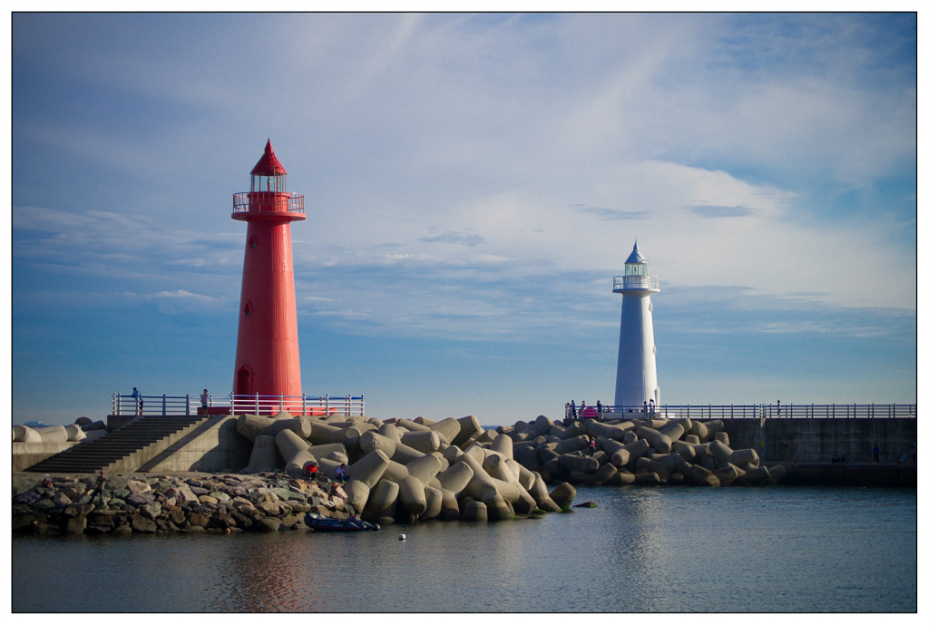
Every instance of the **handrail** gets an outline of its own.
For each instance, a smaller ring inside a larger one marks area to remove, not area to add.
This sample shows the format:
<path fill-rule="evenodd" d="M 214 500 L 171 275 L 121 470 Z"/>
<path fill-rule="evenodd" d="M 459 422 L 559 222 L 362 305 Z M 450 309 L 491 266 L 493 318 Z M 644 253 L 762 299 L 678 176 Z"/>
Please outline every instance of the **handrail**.
<path fill-rule="evenodd" d="M 284 410 L 296 416 L 325 416 L 337 414 L 344 416 L 364 416 L 365 395 L 332 396 L 328 395 L 317 396 L 301 395 L 231 395 L 225 396 L 209 396 L 206 408 L 228 408 L 230 415 L 247 414 L 275 414 Z M 200 397 L 157 395 L 142 395 L 138 397 L 114 393 L 112 397 L 112 414 L 119 416 L 123 415 L 140 416 L 175 416 L 196 414 L 198 408 L 202 408 Z"/>
<path fill-rule="evenodd" d="M 305 213 L 305 194 L 286 192 L 241 192 L 233 194 L 233 214 L 246 213 L 251 211 L 254 204 L 256 212 L 276 212 Z M 272 206 L 280 210 L 266 211 L 259 211 L 258 206 Z"/>
<path fill-rule="evenodd" d="M 613 279 L 613 292 L 620 292 L 626 290 L 650 290 L 659 291 L 659 278 L 655 276 L 627 276 L 615 276 Z"/>
<path fill-rule="evenodd" d="M 675 405 L 667 404 L 654 409 L 654 418 L 723 419 L 730 418 L 751 419 L 803 418 L 916 418 L 916 404 L 898 403 L 885 404 L 730 404 L 683 404 Z M 632 406 L 616 406 L 602 405 L 602 419 L 614 419 L 651 418 L 642 405 Z M 565 419 L 573 419 L 569 404 L 565 408 Z M 577 418 L 583 418 L 580 405 L 576 405 Z M 596 409 L 596 404 L 585 406 Z"/>

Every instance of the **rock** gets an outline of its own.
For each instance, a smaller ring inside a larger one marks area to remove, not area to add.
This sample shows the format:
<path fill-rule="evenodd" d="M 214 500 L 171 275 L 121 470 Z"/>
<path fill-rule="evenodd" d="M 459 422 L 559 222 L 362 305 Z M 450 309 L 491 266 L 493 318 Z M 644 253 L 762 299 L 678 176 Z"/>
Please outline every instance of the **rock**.
<path fill-rule="evenodd" d="M 145 517 L 149 519 L 154 520 L 158 517 L 161 512 L 162 508 L 161 504 L 157 502 L 152 503 L 141 506 L 140 513 Z"/>
<path fill-rule="evenodd" d="M 96 507 L 92 504 L 75 504 L 67 507 L 64 512 L 65 516 L 69 517 L 86 516 L 92 512 Z"/>
<path fill-rule="evenodd" d="M 31 506 L 37 502 L 41 497 L 37 492 L 33 491 L 29 491 L 22 493 L 13 498 L 13 504 L 23 504 Z"/>
<path fill-rule="evenodd" d="M 284 526 L 281 520 L 273 517 L 264 517 L 252 525 L 250 529 L 254 531 L 263 532 L 273 532 L 280 531 Z"/>
<path fill-rule="evenodd" d="M 56 492 L 52 498 L 52 501 L 56 507 L 64 507 L 68 506 L 72 504 L 72 500 L 65 495 L 61 492 Z"/>
<path fill-rule="evenodd" d="M 132 534 L 132 530 L 131 526 L 127 524 L 128 525 L 124 525 L 118 526 L 113 529 L 111 533 L 115 535 L 128 535 Z"/>
<path fill-rule="evenodd" d="M 157 529 L 155 522 L 150 519 L 146 518 L 141 515 L 135 515 L 130 518 L 129 524 L 133 532 L 142 533 L 155 533 Z"/>
<path fill-rule="evenodd" d="M 598 506 L 595 502 L 591 501 L 589 501 L 582 503 L 573 505 L 574 508 L 597 508 Z"/>
<path fill-rule="evenodd" d="M 137 480 L 128 480 L 126 487 L 133 494 L 144 494 L 149 493 L 153 490 L 148 484 Z"/>
<path fill-rule="evenodd" d="M 210 521 L 209 517 L 199 513 L 195 512 L 191 512 L 187 514 L 187 520 L 192 527 L 197 527 L 204 528 L 208 526 Z"/>
<path fill-rule="evenodd" d="M 141 507 L 147 504 L 153 503 L 155 500 L 155 495 L 148 493 L 144 494 L 134 494 L 130 495 L 125 499 L 126 503 L 135 507 Z"/>

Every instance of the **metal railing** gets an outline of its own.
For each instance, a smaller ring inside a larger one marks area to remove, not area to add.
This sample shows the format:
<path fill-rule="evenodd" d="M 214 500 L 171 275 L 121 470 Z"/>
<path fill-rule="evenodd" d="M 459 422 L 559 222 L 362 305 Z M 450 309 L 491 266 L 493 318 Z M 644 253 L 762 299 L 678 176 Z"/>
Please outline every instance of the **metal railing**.
<path fill-rule="evenodd" d="M 208 396 L 207 408 L 228 408 L 230 415 L 255 414 L 270 415 L 282 411 L 301 416 L 324 416 L 336 414 L 346 416 L 364 416 L 364 395 L 354 396 L 350 395 L 342 396 L 309 396 L 304 394 L 296 396 L 274 395 L 231 395 L 225 396 Z M 163 395 L 157 396 L 136 396 L 114 393 L 112 397 L 112 414 L 118 416 L 175 416 L 196 414 L 198 409 L 202 407 L 200 397 Z"/>
<path fill-rule="evenodd" d="M 664 405 L 655 409 L 654 418 L 722 419 L 731 418 L 749 419 L 804 418 L 916 418 L 916 404 L 893 404 L 783 404 L 779 406 L 775 404 L 723 405 Z M 602 405 L 602 419 L 623 419 L 651 417 L 642 406 L 612 406 Z M 565 408 L 565 419 L 572 418 L 570 406 Z M 577 418 L 584 418 L 581 407 L 576 406 Z M 585 408 L 596 410 L 596 404 Z"/>
<path fill-rule="evenodd" d="M 305 194 L 296 193 L 252 192 L 241 192 L 233 194 L 233 214 L 246 213 L 251 211 L 253 206 L 255 211 L 266 212 L 276 212 L 305 213 Z"/>
<path fill-rule="evenodd" d="M 613 292 L 620 292 L 624 290 L 650 290 L 659 291 L 659 281 L 658 277 L 652 276 L 636 276 L 615 276 L 613 279 Z"/>

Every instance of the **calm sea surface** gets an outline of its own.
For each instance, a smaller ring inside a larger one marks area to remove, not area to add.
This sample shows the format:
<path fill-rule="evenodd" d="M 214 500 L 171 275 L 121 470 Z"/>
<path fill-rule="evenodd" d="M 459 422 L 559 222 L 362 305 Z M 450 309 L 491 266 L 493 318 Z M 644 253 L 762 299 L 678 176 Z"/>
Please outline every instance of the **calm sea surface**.
<path fill-rule="evenodd" d="M 579 488 L 575 504 L 592 499 L 600 506 L 545 518 L 488 524 L 440 523 L 387 527 L 383 531 L 342 535 L 295 532 L 269 534 L 46 537 L 15 534 L 12 544 L 12 604 L 14 612 L 393 611 L 533 611 L 895 612 L 916 610 L 916 489 L 765 488 Z"/>

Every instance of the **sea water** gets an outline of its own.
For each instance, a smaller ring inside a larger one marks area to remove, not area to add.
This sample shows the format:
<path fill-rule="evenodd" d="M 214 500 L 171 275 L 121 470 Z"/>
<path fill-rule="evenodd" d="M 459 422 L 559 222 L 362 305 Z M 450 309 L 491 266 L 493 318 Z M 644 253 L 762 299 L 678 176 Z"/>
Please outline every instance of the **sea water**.
<path fill-rule="evenodd" d="M 87 536 L 14 535 L 12 546 L 12 605 L 14 612 L 376 611 L 381 612 L 820 612 L 911 612 L 916 610 L 916 490 L 811 487 L 725 488 L 652 487 L 580 488 L 575 503 L 593 500 L 599 507 L 533 519 L 477 524 L 446 522 L 388 526 L 377 532 L 334 534 L 290 531 L 271 534 Z"/>

